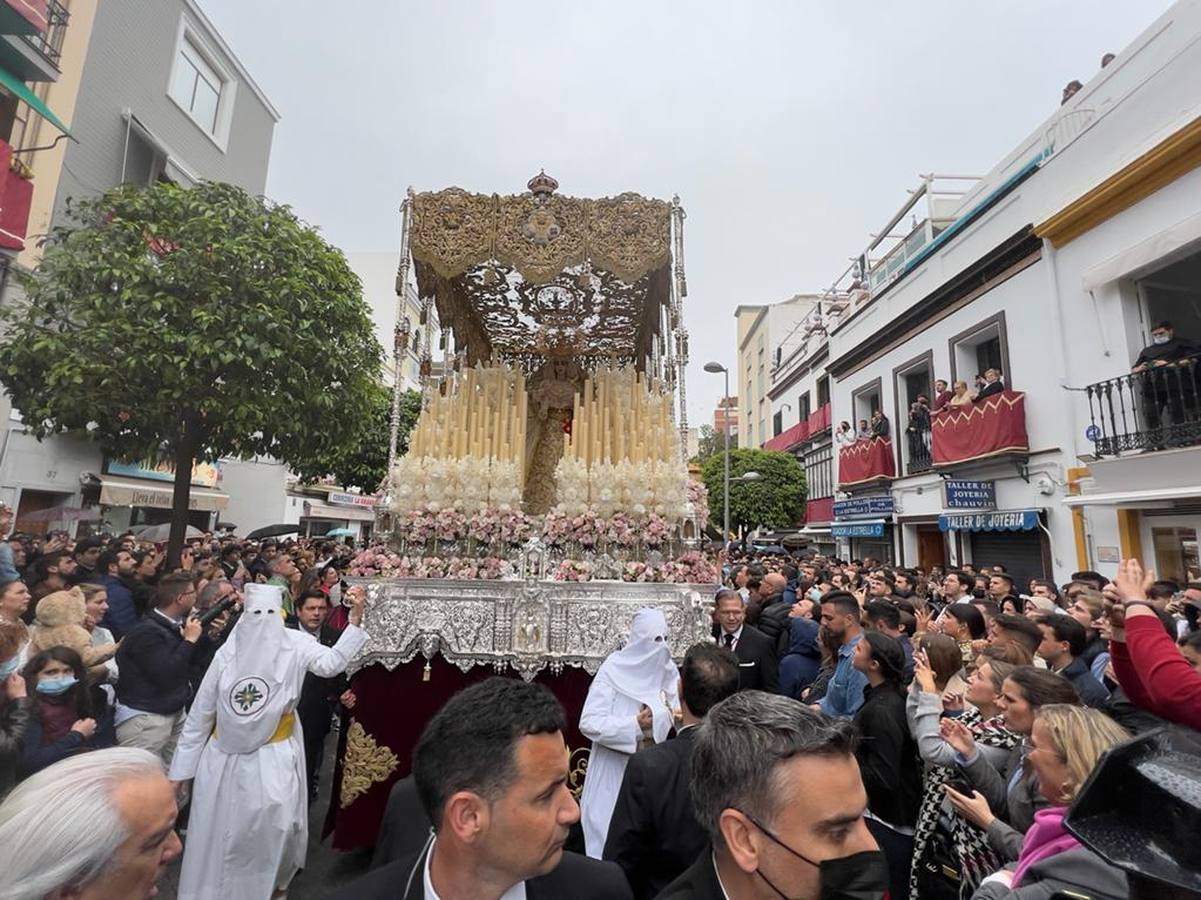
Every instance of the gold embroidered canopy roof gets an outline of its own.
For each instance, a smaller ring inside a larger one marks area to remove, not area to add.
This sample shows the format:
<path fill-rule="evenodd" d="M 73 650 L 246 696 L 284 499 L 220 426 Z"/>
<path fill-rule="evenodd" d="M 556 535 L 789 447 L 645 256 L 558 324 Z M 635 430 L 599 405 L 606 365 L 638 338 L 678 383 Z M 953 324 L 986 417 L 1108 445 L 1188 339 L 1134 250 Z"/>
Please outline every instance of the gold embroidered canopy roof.
<path fill-rule="evenodd" d="M 518 195 L 473 194 L 458 188 L 414 195 L 409 244 L 420 294 L 434 297 L 442 329 L 452 332 L 457 348 L 466 350 L 468 364 L 496 355 L 515 360 L 552 355 L 616 358 L 642 366 L 649 357 L 671 303 L 671 204 L 632 193 L 594 200 L 556 195 L 557 182 L 543 173 L 530 181 L 529 192 Z"/>

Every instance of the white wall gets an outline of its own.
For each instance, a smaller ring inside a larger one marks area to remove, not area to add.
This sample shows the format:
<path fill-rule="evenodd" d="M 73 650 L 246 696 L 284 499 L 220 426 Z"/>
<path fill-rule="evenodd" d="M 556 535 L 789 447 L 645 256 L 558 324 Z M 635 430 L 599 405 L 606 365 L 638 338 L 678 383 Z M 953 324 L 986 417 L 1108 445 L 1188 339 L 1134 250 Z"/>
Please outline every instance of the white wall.
<path fill-rule="evenodd" d="M 300 511 L 290 509 L 286 492 L 287 467 L 274 461 L 223 459 L 220 487 L 230 495 L 228 507 L 219 514 L 219 520 L 237 524 L 237 534 L 242 535 L 257 528 L 273 524 L 299 522 Z"/>
<path fill-rule="evenodd" d="M 38 443 L 18 422 L 13 422 L 7 434 L 7 443 L 3 445 L 3 457 L 0 461 L 0 492 L 5 500 L 15 506 L 19 491 L 25 489 L 67 493 L 78 499 L 81 488 L 80 478 L 83 471 L 99 475 L 102 467 L 102 454 L 96 445 L 73 437 L 55 436 Z M 0 441 L 6 436 L 0 432 Z"/>

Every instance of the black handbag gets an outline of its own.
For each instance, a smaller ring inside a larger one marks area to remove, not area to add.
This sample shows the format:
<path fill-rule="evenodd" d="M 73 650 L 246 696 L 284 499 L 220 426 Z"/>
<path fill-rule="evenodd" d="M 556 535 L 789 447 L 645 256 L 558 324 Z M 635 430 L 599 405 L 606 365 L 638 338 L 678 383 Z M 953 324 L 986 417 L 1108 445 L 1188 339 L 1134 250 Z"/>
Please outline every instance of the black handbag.
<path fill-rule="evenodd" d="M 916 872 L 916 886 L 920 900 L 959 900 L 962 879 L 952 840 L 940 825 L 934 830 L 926 844 L 921 858 L 913 862 Z"/>

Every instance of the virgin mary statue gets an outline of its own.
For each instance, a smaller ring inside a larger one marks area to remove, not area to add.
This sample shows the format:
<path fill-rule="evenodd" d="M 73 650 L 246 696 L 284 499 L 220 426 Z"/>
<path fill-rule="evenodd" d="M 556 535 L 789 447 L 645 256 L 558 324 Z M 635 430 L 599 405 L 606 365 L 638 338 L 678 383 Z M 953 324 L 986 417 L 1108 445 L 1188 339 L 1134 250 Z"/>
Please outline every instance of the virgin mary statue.
<path fill-rule="evenodd" d="M 527 476 L 525 481 L 524 504 L 527 515 L 544 515 L 555 503 L 554 472 L 563 453 L 565 428 L 570 416 L 575 396 L 581 388 L 582 372 L 576 363 L 568 359 L 557 358 L 548 360 L 533 377 L 528 389 L 532 400 L 527 433 L 531 435 L 526 451 Z"/>

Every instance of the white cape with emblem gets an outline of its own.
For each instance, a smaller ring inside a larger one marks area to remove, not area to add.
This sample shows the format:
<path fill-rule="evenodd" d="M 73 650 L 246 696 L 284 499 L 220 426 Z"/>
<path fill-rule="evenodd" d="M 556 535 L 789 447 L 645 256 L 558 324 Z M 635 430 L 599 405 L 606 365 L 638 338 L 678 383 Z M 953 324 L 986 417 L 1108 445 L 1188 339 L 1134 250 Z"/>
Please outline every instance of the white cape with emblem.
<path fill-rule="evenodd" d="M 275 890 L 285 888 L 305 862 L 308 816 L 303 737 L 298 716 L 287 739 L 271 742 L 282 717 L 295 709 L 307 671 L 326 678 L 342 672 L 367 639 L 367 633 L 349 624 L 334 647 L 325 647 L 305 632 L 285 628 L 280 612 L 280 590 L 268 585 L 246 585 L 244 610 L 227 642 L 216 652 L 187 717 L 168 775 L 173 780 L 193 779 L 192 803 L 181 872 L 178 900 L 268 900 Z"/>

